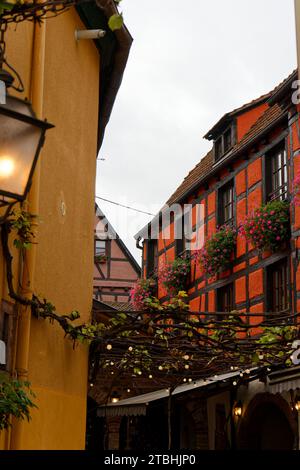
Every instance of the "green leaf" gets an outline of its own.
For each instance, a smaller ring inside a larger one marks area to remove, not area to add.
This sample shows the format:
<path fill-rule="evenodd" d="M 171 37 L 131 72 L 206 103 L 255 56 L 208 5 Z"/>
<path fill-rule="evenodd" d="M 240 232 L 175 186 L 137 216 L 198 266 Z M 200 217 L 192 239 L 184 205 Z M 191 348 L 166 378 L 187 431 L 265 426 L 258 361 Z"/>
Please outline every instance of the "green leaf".
<path fill-rule="evenodd" d="M 109 28 L 113 31 L 120 29 L 122 29 L 121 28 L 123 24 L 123 18 L 121 14 L 113 14 L 109 19 L 108 24 Z"/>
<path fill-rule="evenodd" d="M 1 2 L 0 0 L 0 8 L 3 10 L 12 10 L 12 9 L 14 6 L 14 4 L 5 2 Z"/>
<path fill-rule="evenodd" d="M 259 358 L 258 354 L 256 353 L 254 354 L 253 354 L 252 358 L 252 362 L 256 364 L 258 363 L 260 359 Z"/>

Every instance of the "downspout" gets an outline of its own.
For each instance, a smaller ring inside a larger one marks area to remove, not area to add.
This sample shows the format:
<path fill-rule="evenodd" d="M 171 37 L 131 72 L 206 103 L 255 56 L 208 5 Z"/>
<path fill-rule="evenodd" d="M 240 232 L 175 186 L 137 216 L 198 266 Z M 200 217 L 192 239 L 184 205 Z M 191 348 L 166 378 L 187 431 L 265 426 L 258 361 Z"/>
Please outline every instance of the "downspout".
<path fill-rule="evenodd" d="M 298 75 L 300 78 L 300 0 L 294 0 L 295 8 L 295 15 L 296 33 L 296 37 L 297 53 L 298 71 Z"/>
<path fill-rule="evenodd" d="M 296 35 L 297 54 L 298 74 L 298 80 L 300 76 L 300 0 L 296 0 L 294 1 L 295 7 L 295 15 Z M 300 450 L 300 413 L 298 413 L 298 447 Z M 297 111 L 299 112 L 299 104 L 297 107 Z M 296 284 L 294 284 L 294 291 L 296 288 Z M 297 306 L 295 306 L 295 311 L 297 311 Z M 297 251 L 297 246 L 296 249 Z"/>
<path fill-rule="evenodd" d="M 30 89 L 30 98 L 34 110 L 38 118 L 42 118 L 43 112 L 44 71 L 45 56 L 46 21 L 40 24 L 34 23 L 33 50 Z M 20 306 L 18 316 L 18 324 L 16 346 L 17 347 L 15 369 L 17 377 L 20 381 L 28 381 L 28 375 L 31 321 L 31 311 L 29 307 Z M 21 289 L 22 295 L 28 298 L 32 297 L 34 281 L 36 260 L 36 244 L 33 244 L 31 248 L 26 254 L 25 264 L 23 271 Z M 24 204 L 23 208 L 33 214 L 39 214 L 40 173 L 40 164 L 38 160 L 35 171 L 31 189 L 28 197 Z M 11 436 L 10 449 L 18 450 L 23 448 L 24 421 L 18 420 L 13 420 L 13 424 Z"/>

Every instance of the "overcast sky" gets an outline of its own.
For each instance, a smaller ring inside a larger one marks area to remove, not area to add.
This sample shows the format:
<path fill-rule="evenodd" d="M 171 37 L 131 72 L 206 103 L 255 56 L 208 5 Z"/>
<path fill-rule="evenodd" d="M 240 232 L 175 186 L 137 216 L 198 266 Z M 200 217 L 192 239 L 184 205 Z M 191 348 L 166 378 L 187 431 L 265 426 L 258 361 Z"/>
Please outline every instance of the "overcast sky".
<path fill-rule="evenodd" d="M 211 144 L 202 137 L 223 114 L 269 91 L 296 67 L 296 53 L 293 0 L 122 0 L 122 8 L 126 24 L 134 39 L 123 81 L 114 106 L 100 155 L 105 161 L 98 161 L 96 195 L 152 213 L 158 210 L 190 171 L 208 151 Z M 101 201 L 97 201 L 111 223 L 136 258 L 140 261 L 140 251 L 135 248 L 134 234 L 152 218 Z"/>

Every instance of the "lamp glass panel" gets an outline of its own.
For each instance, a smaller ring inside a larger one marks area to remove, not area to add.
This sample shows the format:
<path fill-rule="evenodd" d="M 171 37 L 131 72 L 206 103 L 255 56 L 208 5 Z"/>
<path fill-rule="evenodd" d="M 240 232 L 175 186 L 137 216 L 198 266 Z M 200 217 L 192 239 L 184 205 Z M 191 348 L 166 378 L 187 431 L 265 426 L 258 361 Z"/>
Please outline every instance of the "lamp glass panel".
<path fill-rule="evenodd" d="M 24 195 L 34 160 L 41 136 L 41 129 L 31 124 L 19 120 L 13 117 L 2 115 L 0 110 L 0 194 L 5 191 L 22 197 Z M 9 97 L 7 101 L 7 105 L 2 107 L 7 107 L 22 114 L 32 116 L 31 108 L 28 104 L 16 99 Z"/>

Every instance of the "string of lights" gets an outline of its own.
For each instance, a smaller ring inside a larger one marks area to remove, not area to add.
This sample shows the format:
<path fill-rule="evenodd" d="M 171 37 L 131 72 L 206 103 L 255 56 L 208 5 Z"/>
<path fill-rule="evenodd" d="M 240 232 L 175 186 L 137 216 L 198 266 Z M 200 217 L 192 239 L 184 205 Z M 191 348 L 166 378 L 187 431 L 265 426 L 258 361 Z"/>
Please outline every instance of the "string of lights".
<path fill-rule="evenodd" d="M 113 334 L 113 328 L 109 328 L 107 333 L 98 344 L 96 342 L 91 357 L 90 380 L 92 384 L 98 375 L 109 378 L 121 373 L 126 383 L 136 380 L 155 379 L 165 385 L 172 385 L 174 381 L 187 382 L 203 379 L 229 371 L 240 371 L 240 380 L 254 367 L 263 367 L 267 369 L 271 367 L 287 366 L 291 359 L 293 341 L 299 337 L 299 329 L 296 322 L 300 314 L 276 313 L 259 313 L 243 315 L 244 320 L 238 315 L 233 315 L 226 318 L 225 313 L 199 312 L 197 320 L 191 318 L 191 312 L 158 312 L 138 313 L 128 312 L 122 324 L 117 326 Z"/>

